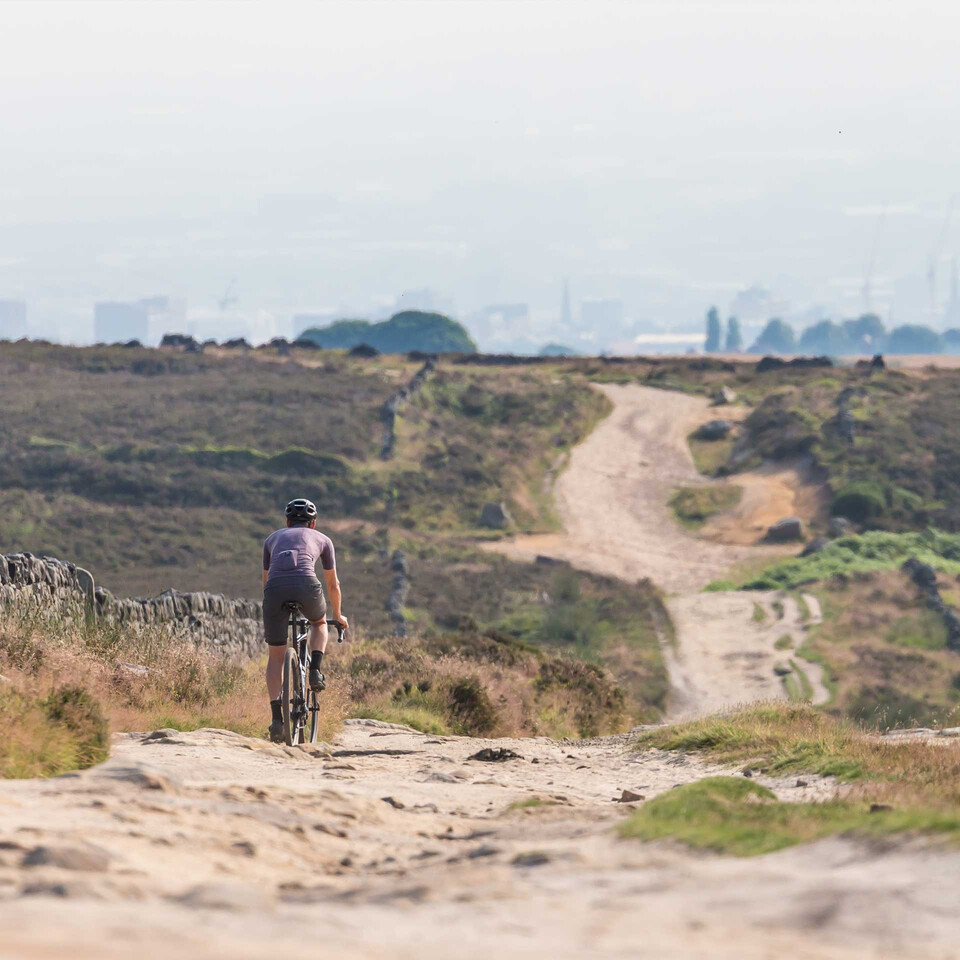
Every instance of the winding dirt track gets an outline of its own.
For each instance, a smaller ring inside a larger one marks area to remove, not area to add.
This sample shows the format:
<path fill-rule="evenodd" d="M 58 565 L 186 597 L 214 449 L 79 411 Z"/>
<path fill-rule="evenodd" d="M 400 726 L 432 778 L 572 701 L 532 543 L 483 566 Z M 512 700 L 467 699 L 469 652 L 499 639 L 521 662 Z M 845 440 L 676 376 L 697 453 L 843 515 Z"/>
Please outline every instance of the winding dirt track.
<path fill-rule="evenodd" d="M 702 587 L 744 561 L 773 560 L 785 552 L 783 547 L 718 543 L 694 537 L 678 525 L 667 504 L 678 486 L 702 486 L 712 483 L 696 471 L 686 438 L 697 426 L 719 415 L 704 398 L 635 385 L 598 386 L 613 404 L 613 411 L 571 454 L 570 462 L 555 484 L 556 505 L 566 533 L 523 537 L 488 545 L 487 549 L 532 562 L 539 554 L 565 560 L 578 567 L 630 581 L 648 578 L 664 590 L 676 633 L 675 645 L 664 647 L 671 680 L 668 716 L 672 720 L 695 716 L 746 701 L 781 698 L 788 694 L 773 667 L 792 661 L 809 681 L 815 703 L 828 699 L 819 666 L 799 662 L 774 648 L 777 640 L 789 635 L 791 651 L 800 646 L 803 629 L 820 617 L 803 622 L 792 600 L 765 593 L 700 593 Z M 756 539 L 772 521 L 790 513 L 801 479 L 796 469 L 755 472 L 747 477 L 749 512 L 735 511 L 736 521 Z M 766 612 L 763 621 L 754 620 L 755 603 Z M 766 501 L 776 502 L 779 514 L 772 517 Z M 815 599 L 807 598 L 808 606 L 818 611 Z M 766 520 L 756 531 L 757 516 Z"/>

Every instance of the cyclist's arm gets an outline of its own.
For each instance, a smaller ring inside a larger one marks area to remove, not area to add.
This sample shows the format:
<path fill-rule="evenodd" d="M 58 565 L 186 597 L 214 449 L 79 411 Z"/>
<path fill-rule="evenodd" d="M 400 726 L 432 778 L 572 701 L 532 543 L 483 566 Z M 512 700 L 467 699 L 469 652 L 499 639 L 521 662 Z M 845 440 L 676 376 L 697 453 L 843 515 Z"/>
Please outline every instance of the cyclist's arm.
<path fill-rule="evenodd" d="M 332 619 L 337 620 L 345 626 L 347 625 L 347 619 L 343 615 L 341 610 L 342 598 L 341 589 L 337 573 L 336 568 L 323 570 L 328 594 L 332 609 Z"/>
<path fill-rule="evenodd" d="M 265 569 L 263 572 L 263 587 L 265 588 L 267 582 L 268 576 L 269 571 Z"/>

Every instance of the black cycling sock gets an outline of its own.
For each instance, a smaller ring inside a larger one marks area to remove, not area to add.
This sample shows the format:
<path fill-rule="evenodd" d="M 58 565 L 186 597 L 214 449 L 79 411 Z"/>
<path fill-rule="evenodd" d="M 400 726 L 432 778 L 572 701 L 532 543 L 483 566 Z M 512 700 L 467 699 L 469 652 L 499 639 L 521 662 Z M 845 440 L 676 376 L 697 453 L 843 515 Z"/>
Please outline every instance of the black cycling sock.
<path fill-rule="evenodd" d="M 282 720 L 282 712 L 281 699 L 270 700 L 270 704 L 272 716 L 272 720 L 277 721 Z"/>
<path fill-rule="evenodd" d="M 310 669 L 319 669 L 324 655 L 322 651 L 311 651 Z"/>

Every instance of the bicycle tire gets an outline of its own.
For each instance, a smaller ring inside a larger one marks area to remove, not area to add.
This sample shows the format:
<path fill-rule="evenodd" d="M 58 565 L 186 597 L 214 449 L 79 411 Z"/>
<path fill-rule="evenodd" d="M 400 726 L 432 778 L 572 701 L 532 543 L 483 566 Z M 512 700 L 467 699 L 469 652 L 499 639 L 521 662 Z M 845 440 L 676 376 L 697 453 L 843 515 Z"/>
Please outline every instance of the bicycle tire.
<path fill-rule="evenodd" d="M 294 700 L 298 695 L 302 699 L 303 688 L 302 674 L 296 652 L 292 647 L 288 647 L 285 653 L 283 665 L 281 700 L 284 740 L 287 745 L 294 745 L 298 743 L 299 739 L 302 714 L 299 709 L 294 709 Z"/>
<path fill-rule="evenodd" d="M 308 708 L 310 715 L 309 743 L 313 744 L 318 742 L 319 724 L 319 698 L 316 691 L 311 690 L 308 695 Z"/>

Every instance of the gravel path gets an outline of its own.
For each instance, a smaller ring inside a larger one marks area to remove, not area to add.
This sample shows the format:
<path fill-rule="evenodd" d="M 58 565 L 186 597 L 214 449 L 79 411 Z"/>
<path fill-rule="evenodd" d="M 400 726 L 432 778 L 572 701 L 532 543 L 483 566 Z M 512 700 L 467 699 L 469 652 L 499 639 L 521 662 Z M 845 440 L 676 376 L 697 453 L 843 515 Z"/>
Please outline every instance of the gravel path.
<path fill-rule="evenodd" d="M 778 625 L 771 595 L 699 592 L 711 580 L 723 578 L 736 564 L 772 562 L 786 553 L 783 547 L 716 542 L 696 537 L 679 526 L 667 504 L 676 487 L 711 484 L 695 469 L 686 437 L 700 424 L 719 415 L 705 398 L 635 385 L 598 386 L 613 404 L 613 412 L 572 452 L 569 464 L 555 486 L 556 505 L 567 531 L 563 534 L 526 536 L 487 545 L 487 549 L 530 562 L 539 554 L 564 559 L 581 568 L 631 581 L 647 577 L 664 590 L 676 635 L 676 646 L 664 646 L 671 680 L 668 719 L 682 719 L 750 700 L 787 697 L 784 685 L 772 669 L 778 660 L 773 643 L 786 633 L 792 635 L 792 650 L 800 645 L 802 628 L 789 600 L 790 623 Z M 752 514 L 736 513 L 742 528 L 756 540 L 758 516 L 768 525 L 769 502 L 790 506 L 792 471 L 755 471 L 746 478 Z M 827 699 L 818 666 L 799 663 L 811 682 L 816 703 Z M 771 613 L 762 624 L 753 621 L 755 600 Z"/>
<path fill-rule="evenodd" d="M 351 721 L 332 747 L 278 748 L 221 731 L 119 736 L 110 762 L 83 774 L 44 781 L 8 781 L 0 786 L 0 957 L 15 958 L 250 958 L 314 951 L 343 960 L 481 958 L 757 958 L 945 957 L 953 954 L 958 928 L 954 896 L 960 877 L 960 856 L 907 843 L 870 846 L 837 839 L 752 860 L 695 854 L 676 845 L 617 840 L 615 828 L 635 804 L 613 802 L 626 788 L 646 797 L 720 771 L 696 760 L 653 752 L 631 753 L 623 736 L 580 743 L 539 739 L 492 741 L 430 736 L 375 721 Z M 829 796 L 831 781 L 808 777 L 809 785 L 759 778 L 786 800 Z M 468 759 L 484 746 L 510 748 L 521 756 L 498 764 Z M 537 797 L 545 805 L 516 807 Z"/>

